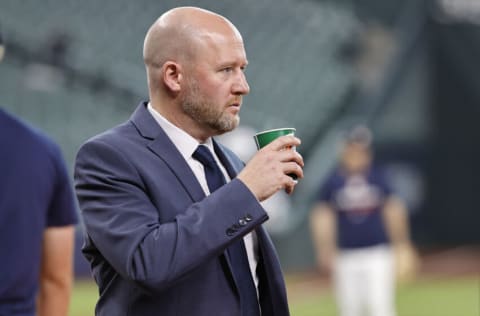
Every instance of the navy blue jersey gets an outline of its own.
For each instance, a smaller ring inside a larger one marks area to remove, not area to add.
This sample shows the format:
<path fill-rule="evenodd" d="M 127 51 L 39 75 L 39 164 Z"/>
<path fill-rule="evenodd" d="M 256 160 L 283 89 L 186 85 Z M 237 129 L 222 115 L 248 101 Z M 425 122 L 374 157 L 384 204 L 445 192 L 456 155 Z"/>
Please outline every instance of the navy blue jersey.
<path fill-rule="evenodd" d="M 0 315 L 35 315 L 35 299 L 38 287 L 42 245 L 44 230 L 48 227 L 70 225 L 77 222 L 77 216 L 73 196 L 73 190 L 58 146 L 42 134 L 13 117 L 0 109 L 0 248 L 1 252 L 0 269 Z"/>
<path fill-rule="evenodd" d="M 371 170 L 363 174 L 359 174 L 351 176 L 347 176 L 338 168 L 329 178 L 321 189 L 318 195 L 318 201 L 327 202 L 333 209 L 337 217 L 337 230 L 338 244 L 339 248 L 356 248 L 372 246 L 388 242 L 386 231 L 381 213 L 385 203 L 386 198 L 391 194 L 391 190 L 380 170 Z"/>

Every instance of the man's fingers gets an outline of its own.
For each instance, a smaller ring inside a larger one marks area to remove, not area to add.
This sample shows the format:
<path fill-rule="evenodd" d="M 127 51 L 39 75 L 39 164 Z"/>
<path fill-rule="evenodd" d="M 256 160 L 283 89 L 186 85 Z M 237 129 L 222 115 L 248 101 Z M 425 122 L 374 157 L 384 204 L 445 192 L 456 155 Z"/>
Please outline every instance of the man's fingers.
<path fill-rule="evenodd" d="M 288 194 L 292 194 L 294 190 L 295 186 L 298 182 L 297 180 L 293 180 L 290 176 L 284 188 L 286 193 Z"/>
<path fill-rule="evenodd" d="M 294 162 L 298 164 L 299 166 L 303 167 L 304 165 L 303 156 L 302 158 L 301 154 L 296 151 L 290 150 L 292 151 L 284 151 L 280 152 L 280 161 L 283 162 Z"/>
<path fill-rule="evenodd" d="M 301 145 L 301 140 L 298 138 L 291 135 L 285 135 L 287 136 L 282 136 L 276 139 L 264 148 L 269 148 L 273 150 L 278 151 L 290 148 Z"/>
<path fill-rule="evenodd" d="M 294 174 L 298 177 L 296 178 L 302 178 L 304 177 L 303 170 L 298 163 L 294 162 L 289 162 L 284 164 L 284 173 L 287 174 Z"/>

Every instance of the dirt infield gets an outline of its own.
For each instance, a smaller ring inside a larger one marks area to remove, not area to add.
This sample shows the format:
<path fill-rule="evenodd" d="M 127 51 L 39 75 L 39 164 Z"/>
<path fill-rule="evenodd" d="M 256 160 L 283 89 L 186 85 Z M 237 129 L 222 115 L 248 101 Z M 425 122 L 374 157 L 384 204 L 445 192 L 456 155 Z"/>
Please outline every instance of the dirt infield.
<path fill-rule="evenodd" d="M 464 246 L 455 248 L 431 250 L 421 252 L 421 262 L 420 275 L 447 276 L 470 275 L 475 275 L 480 276 L 480 246 Z"/>

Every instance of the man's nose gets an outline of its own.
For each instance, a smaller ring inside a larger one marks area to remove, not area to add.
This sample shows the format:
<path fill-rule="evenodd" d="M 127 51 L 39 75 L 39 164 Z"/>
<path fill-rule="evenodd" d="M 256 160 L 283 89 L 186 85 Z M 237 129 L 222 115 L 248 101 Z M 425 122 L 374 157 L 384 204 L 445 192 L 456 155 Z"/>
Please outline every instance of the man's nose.
<path fill-rule="evenodd" d="M 240 72 L 234 83 L 232 87 L 233 93 L 233 94 L 240 95 L 245 95 L 249 93 L 250 89 L 249 85 L 246 78 L 244 71 Z"/>

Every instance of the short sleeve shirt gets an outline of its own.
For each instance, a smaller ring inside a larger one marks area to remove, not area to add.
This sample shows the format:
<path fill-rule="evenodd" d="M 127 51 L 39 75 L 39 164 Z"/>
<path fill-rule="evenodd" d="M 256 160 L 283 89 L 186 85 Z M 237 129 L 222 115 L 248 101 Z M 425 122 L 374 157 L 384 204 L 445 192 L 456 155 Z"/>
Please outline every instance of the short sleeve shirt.
<path fill-rule="evenodd" d="M 328 179 L 318 193 L 317 200 L 328 203 L 332 207 L 336 214 L 337 218 L 337 229 L 338 247 L 345 249 L 358 248 L 372 246 L 388 242 L 386 231 L 384 226 L 381 212 L 384 206 L 386 198 L 392 193 L 391 189 L 382 173 L 379 169 L 374 169 L 362 174 L 347 176 L 338 168 Z"/>
<path fill-rule="evenodd" d="M 77 224 L 77 215 L 71 183 L 60 150 L 57 145 L 44 135 L 0 109 L 0 248 L 2 252 L 0 263 L 0 315 L 35 315 L 35 299 L 38 287 L 39 271 L 41 260 L 43 233 L 47 227 Z"/>

